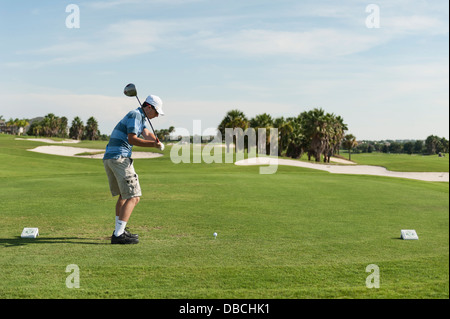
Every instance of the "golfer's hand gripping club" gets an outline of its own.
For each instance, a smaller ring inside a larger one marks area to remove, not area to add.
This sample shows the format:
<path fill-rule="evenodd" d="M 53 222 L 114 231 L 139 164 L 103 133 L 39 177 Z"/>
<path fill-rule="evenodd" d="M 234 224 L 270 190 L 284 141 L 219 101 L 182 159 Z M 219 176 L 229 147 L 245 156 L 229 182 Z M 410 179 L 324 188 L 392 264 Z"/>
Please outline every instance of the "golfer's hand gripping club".
<path fill-rule="evenodd" d="M 163 143 L 161 143 L 155 132 L 155 131 L 150 120 L 145 112 L 146 111 L 143 111 L 150 125 L 153 132 L 154 136 L 156 140 L 156 143 L 160 145 L 156 146 L 161 150 L 164 150 L 165 147 Z M 136 95 L 136 97 L 138 101 L 141 106 L 141 109 L 143 109 L 142 105 L 138 97 Z"/>

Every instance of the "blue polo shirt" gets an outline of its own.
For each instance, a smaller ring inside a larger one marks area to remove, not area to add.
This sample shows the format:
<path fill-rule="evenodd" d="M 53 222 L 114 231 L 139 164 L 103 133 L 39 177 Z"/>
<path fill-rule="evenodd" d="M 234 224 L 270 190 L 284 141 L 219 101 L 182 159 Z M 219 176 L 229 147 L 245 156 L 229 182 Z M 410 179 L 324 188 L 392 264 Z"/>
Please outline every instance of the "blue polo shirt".
<path fill-rule="evenodd" d="M 103 159 L 117 159 L 121 157 L 131 157 L 132 153 L 132 145 L 128 141 L 128 134 L 133 133 L 139 136 L 142 132 L 144 128 L 148 128 L 147 126 L 145 114 L 141 108 L 136 109 L 131 111 L 117 124 L 112 133 L 104 155 Z"/>

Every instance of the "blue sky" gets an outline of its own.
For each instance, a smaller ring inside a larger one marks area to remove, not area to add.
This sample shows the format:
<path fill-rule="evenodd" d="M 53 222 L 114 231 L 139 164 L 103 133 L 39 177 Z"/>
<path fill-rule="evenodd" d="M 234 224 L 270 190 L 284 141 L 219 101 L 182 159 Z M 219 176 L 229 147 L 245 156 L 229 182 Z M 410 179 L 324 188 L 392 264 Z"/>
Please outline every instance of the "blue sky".
<path fill-rule="evenodd" d="M 449 31 L 448 0 L 351 1 L 236 0 L 222 1 L 190 0 L 162 0 L 24 1 L 0 1 L 0 114 L 7 118 L 30 118 L 50 113 L 68 117 L 69 121 L 79 115 L 84 122 L 92 115 L 98 120 L 101 132 L 108 134 L 127 111 L 138 106 L 136 100 L 122 95 L 124 86 L 131 82 L 136 85 L 141 102 L 149 93 L 162 97 L 166 115 L 152 121 L 156 130 L 173 126 L 193 131 L 193 120 L 202 120 L 202 130 L 217 126 L 230 109 L 241 109 L 249 118 L 266 112 L 275 117 L 295 116 L 316 106 L 341 116 L 357 139 L 423 139 L 432 134 L 449 138 Z M 80 28 L 67 28 L 66 19 L 71 13 L 65 12 L 68 4 L 76 4 L 80 10 Z M 379 28 L 368 28 L 367 19 L 374 11 L 365 12 L 369 4 L 375 4 L 379 10 Z"/>

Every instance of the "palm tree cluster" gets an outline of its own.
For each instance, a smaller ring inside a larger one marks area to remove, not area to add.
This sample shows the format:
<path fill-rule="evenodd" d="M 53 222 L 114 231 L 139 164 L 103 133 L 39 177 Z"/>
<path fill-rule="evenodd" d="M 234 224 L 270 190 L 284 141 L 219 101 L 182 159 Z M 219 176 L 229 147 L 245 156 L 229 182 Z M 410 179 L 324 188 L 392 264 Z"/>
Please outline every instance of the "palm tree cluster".
<path fill-rule="evenodd" d="M 93 117 L 89 117 L 86 127 L 82 121 L 77 115 L 72 122 L 70 128 L 68 128 L 68 120 L 65 116 L 61 117 L 56 116 L 52 113 L 50 113 L 40 120 L 33 121 L 28 130 L 27 134 L 35 136 L 56 137 L 60 137 L 64 138 L 69 137 L 73 139 L 82 140 L 80 139 L 97 140 L 100 136 L 100 132 L 98 129 L 98 121 Z"/>
<path fill-rule="evenodd" d="M 242 111 L 236 109 L 228 112 L 225 117 L 219 125 L 218 129 L 224 138 L 225 134 L 225 128 L 240 128 L 244 131 L 250 128 L 256 129 L 263 128 L 267 130 L 274 128 L 278 128 L 278 155 L 294 158 L 298 158 L 306 153 L 309 160 L 313 157 L 318 163 L 323 156 L 324 162 L 329 162 L 331 156 L 335 154 L 339 151 L 341 144 L 345 139 L 345 133 L 348 129 L 342 117 L 334 114 L 326 113 L 322 108 L 315 108 L 312 110 L 303 112 L 296 117 L 281 118 L 274 118 L 270 115 L 266 113 L 258 115 L 249 120 Z"/>
<path fill-rule="evenodd" d="M 27 134 L 29 135 L 51 137 L 65 137 L 68 124 L 68 119 L 65 117 L 58 117 L 53 114 L 54 113 L 50 113 L 40 120 L 36 120 L 32 122 L 28 130 Z"/>
<path fill-rule="evenodd" d="M 159 140 L 163 142 L 168 141 L 169 139 L 170 134 L 175 130 L 175 128 L 174 126 L 170 126 L 169 129 L 164 129 L 156 130 L 155 132 Z"/>

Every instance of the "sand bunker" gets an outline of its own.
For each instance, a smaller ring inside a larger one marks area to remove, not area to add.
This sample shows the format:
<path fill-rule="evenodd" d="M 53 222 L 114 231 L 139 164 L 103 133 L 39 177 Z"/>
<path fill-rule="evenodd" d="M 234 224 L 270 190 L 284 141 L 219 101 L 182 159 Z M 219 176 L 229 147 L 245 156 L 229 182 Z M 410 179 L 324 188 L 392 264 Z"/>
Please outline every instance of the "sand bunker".
<path fill-rule="evenodd" d="M 412 179 L 426 181 L 449 182 L 449 172 L 404 172 L 390 171 L 383 167 L 366 165 L 357 165 L 352 162 L 332 157 L 332 161 L 354 165 L 336 165 L 318 164 L 293 160 L 283 159 L 272 159 L 265 157 L 259 157 L 235 162 L 235 165 L 245 166 L 248 165 L 282 165 L 302 167 L 327 171 L 334 174 L 346 174 L 369 175 L 383 176 Z M 103 158 L 104 149 L 94 149 L 73 147 L 61 146 L 40 146 L 29 150 L 30 151 L 54 155 L 99 159 Z M 148 152 L 133 152 L 131 156 L 135 159 L 140 158 L 155 158 L 163 156 L 164 154 Z M 77 141 L 69 140 L 58 142 L 52 140 L 38 139 L 25 139 L 28 140 L 52 143 L 77 143 Z M 89 153 L 91 155 L 78 155 L 76 154 Z"/>
<path fill-rule="evenodd" d="M 84 158 L 103 159 L 104 149 L 96 149 L 84 148 L 61 146 L 40 146 L 33 149 L 28 150 L 30 151 L 48 154 L 55 155 L 77 157 Z M 159 153 L 145 152 L 132 152 L 132 159 L 143 158 L 154 158 L 163 156 L 164 155 Z M 91 155 L 78 155 L 76 154 L 89 153 Z"/>
<path fill-rule="evenodd" d="M 302 167 L 321 170 L 336 174 L 347 174 L 370 175 L 404 178 L 426 181 L 430 181 L 449 182 L 449 172 L 404 172 L 390 171 L 383 167 L 366 165 L 336 165 L 318 164 L 285 159 L 273 159 L 262 157 L 257 158 L 242 160 L 235 163 L 237 165 L 282 165 Z"/>
<path fill-rule="evenodd" d="M 21 140 L 32 141 L 49 143 L 56 144 L 73 144 L 80 143 L 80 141 L 79 140 L 67 139 L 60 141 L 55 141 L 51 139 L 39 138 L 15 138 L 15 140 Z"/>

